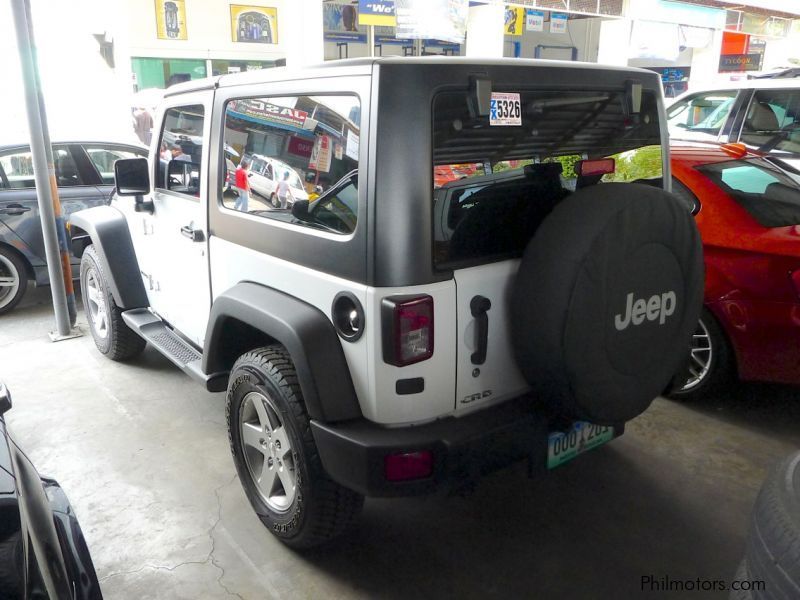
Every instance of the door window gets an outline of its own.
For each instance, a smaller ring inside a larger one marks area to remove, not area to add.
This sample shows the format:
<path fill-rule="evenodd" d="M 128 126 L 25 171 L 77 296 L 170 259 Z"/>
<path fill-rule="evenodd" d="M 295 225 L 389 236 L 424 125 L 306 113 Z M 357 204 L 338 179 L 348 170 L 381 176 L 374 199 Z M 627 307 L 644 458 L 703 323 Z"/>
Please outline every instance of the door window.
<path fill-rule="evenodd" d="M 19 151 L 0 156 L 0 167 L 3 175 L 0 179 L 0 186 L 4 189 L 18 189 L 35 188 L 35 183 L 31 151 L 25 151 Z M 84 185 L 84 181 L 68 148 L 64 147 L 55 147 L 53 153 L 56 178 L 58 187 L 66 187 Z"/>
<path fill-rule="evenodd" d="M 111 146 L 92 146 L 86 145 L 84 148 L 90 160 L 98 172 L 102 183 L 106 185 L 114 185 L 114 163 L 118 160 L 145 156 L 145 152 L 136 152 Z"/>
<path fill-rule="evenodd" d="M 676 138 L 689 137 L 693 139 L 703 138 L 708 139 L 716 139 L 729 115 L 737 94 L 736 90 L 725 91 L 705 92 L 677 102 L 670 107 L 667 112 L 667 119 L 670 136 Z"/>
<path fill-rule="evenodd" d="M 201 104 L 168 109 L 165 115 L 160 138 L 158 167 L 156 177 L 156 187 L 173 191 L 195 197 L 199 196 L 201 177 L 201 166 L 204 149 L 203 136 L 204 108 Z"/>
<path fill-rule="evenodd" d="M 746 144 L 757 147 L 760 151 L 769 152 L 774 150 L 800 154 L 800 88 L 791 90 L 761 90 L 756 92 L 751 102 L 742 128 L 741 139 Z"/>
<path fill-rule="evenodd" d="M 237 167 L 264 177 L 248 177 L 249 188 L 245 199 L 238 190 L 225 191 L 222 197 L 223 206 L 253 215 L 335 233 L 348 234 L 355 230 L 358 211 L 358 164 L 360 103 L 356 95 L 337 95 L 246 98 L 232 100 L 226 105 L 225 147 L 235 150 Z M 307 202 L 307 210 L 298 205 L 299 210 L 292 208 L 297 201 Z"/>

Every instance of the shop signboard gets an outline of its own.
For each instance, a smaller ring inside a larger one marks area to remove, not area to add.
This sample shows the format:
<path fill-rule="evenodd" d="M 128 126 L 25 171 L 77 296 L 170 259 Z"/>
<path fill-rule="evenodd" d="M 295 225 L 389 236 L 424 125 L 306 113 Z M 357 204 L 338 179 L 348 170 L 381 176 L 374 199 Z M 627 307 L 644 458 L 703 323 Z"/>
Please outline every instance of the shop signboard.
<path fill-rule="evenodd" d="M 397 25 L 396 35 L 401 38 L 422 39 L 436 39 L 454 43 L 463 43 L 465 37 L 468 12 L 469 0 L 395 0 Z"/>
<path fill-rule="evenodd" d="M 760 53 L 754 53 L 750 54 L 736 54 L 720 55 L 719 72 L 728 72 L 757 71 L 761 69 L 761 60 L 763 55 Z"/>
<path fill-rule="evenodd" d="M 289 138 L 288 153 L 297 156 L 307 159 L 311 157 L 314 145 L 313 141 L 296 136 L 292 136 Z"/>
<path fill-rule="evenodd" d="M 526 10 L 526 29 L 529 31 L 543 31 L 544 25 L 544 12 L 535 10 Z"/>
<path fill-rule="evenodd" d="M 155 0 L 157 38 L 165 40 L 188 40 L 186 21 L 185 0 Z"/>
<path fill-rule="evenodd" d="M 253 99 L 233 100 L 228 106 L 228 111 L 232 112 L 234 117 L 241 117 L 258 122 L 267 122 L 271 125 L 276 125 L 292 129 L 303 129 L 308 113 L 302 110 L 275 105 L 261 100 Z"/>
<path fill-rule="evenodd" d="M 395 8 L 395 4 L 394 0 L 359 0 L 358 7 L 358 21 L 359 25 L 387 26 L 396 26 Z"/>
<path fill-rule="evenodd" d="M 550 33 L 556 33 L 563 34 L 567 32 L 568 15 L 563 13 L 551 13 L 550 18 Z"/>
<path fill-rule="evenodd" d="M 230 9 L 231 30 L 232 40 L 236 42 L 271 44 L 278 44 L 277 8 L 269 7 L 231 4 Z"/>
<path fill-rule="evenodd" d="M 333 145 L 331 136 L 327 135 L 318 135 L 315 140 L 309 162 L 309 169 L 315 170 L 319 172 L 329 172 L 331 166 Z"/>
<path fill-rule="evenodd" d="M 504 34 L 512 36 L 521 36 L 523 32 L 525 20 L 525 8 L 518 8 L 506 5 L 505 9 L 504 26 Z"/>

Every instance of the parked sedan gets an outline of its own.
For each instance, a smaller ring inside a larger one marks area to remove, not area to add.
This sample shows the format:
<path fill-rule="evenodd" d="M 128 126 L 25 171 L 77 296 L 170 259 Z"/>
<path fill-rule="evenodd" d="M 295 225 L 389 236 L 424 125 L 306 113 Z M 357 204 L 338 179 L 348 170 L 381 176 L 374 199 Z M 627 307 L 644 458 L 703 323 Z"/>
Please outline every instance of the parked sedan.
<path fill-rule="evenodd" d="M 80 526 L 73 510 L 63 490 L 55 480 L 40 476 L 33 465 L 9 435 L 3 416 L 11 407 L 11 397 L 6 387 L 0 382 L 0 598 L 7 600 L 49 598 L 53 600 L 99 600 L 102 596 L 94 567 Z"/>
<path fill-rule="evenodd" d="M 753 154 L 740 144 L 684 143 L 672 146 L 671 157 L 674 192 L 692 206 L 703 240 L 706 270 L 705 305 L 693 343 L 688 381 L 674 396 L 688 399 L 698 397 L 734 378 L 800 384 L 800 226 L 800 173 L 774 157 Z"/>
<path fill-rule="evenodd" d="M 29 278 L 38 285 L 49 285 L 30 149 L 26 144 L 0 146 L 0 314 L 10 311 L 24 296 Z M 53 145 L 55 173 L 64 215 L 80 210 L 108 202 L 114 187 L 113 163 L 120 158 L 129 158 L 147 155 L 147 148 L 140 146 L 103 142 L 67 142 Z M 77 279 L 79 263 L 76 259 L 74 273 Z"/>

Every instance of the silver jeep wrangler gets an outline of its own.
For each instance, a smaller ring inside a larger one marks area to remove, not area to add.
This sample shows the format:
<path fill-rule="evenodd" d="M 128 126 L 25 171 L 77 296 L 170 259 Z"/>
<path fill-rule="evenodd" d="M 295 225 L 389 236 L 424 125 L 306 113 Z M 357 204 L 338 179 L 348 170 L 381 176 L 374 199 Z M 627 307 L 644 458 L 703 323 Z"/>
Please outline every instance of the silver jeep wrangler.
<path fill-rule="evenodd" d="M 301 72 L 277 69 L 217 77 L 170 87 L 157 117 L 157 133 L 148 159 L 119 160 L 115 166 L 117 194 L 111 205 L 78 212 L 70 218 L 74 252 L 81 257 L 81 283 L 86 314 L 98 349 L 113 360 L 131 359 L 149 343 L 210 391 L 227 391 L 228 430 L 234 461 L 248 499 L 266 526 L 286 544 L 302 549 L 337 536 L 357 516 L 365 496 L 403 496 L 457 488 L 513 461 L 527 458 L 535 476 L 617 436 L 681 372 L 702 301 L 703 275 L 700 240 L 692 217 L 665 188 L 670 180 L 661 85 L 655 72 L 555 61 L 386 58 L 344 61 Z M 271 188 L 252 187 L 254 159 L 270 166 Z"/>

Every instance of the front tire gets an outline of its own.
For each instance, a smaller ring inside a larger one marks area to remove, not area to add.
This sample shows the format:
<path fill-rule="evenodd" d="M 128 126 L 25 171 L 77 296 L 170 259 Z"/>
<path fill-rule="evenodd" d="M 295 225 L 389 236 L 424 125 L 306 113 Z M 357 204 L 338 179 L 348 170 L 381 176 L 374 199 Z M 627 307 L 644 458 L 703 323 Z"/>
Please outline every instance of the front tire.
<path fill-rule="evenodd" d="M 22 299 L 26 292 L 27 286 L 27 272 L 25 264 L 16 252 L 4 247 L 0 246 L 0 315 L 10 312 Z"/>
<path fill-rule="evenodd" d="M 689 368 L 689 375 L 683 386 L 669 394 L 672 398 L 689 401 L 697 400 L 710 394 L 722 390 L 729 382 L 734 373 L 731 348 L 717 320 L 709 310 L 704 307 L 701 313 L 697 328 L 693 336 Z"/>
<path fill-rule="evenodd" d="M 81 292 L 85 314 L 95 343 L 99 351 L 112 360 L 119 361 L 129 359 L 141 353 L 146 345 L 146 341 L 128 327 L 122 317 L 122 311 L 116 304 L 108 286 L 106 277 L 94 247 L 91 245 L 86 248 L 82 257 L 80 271 Z"/>
<path fill-rule="evenodd" d="M 354 521 L 363 506 L 363 497 L 331 480 L 324 470 L 313 438 L 294 366 L 288 353 L 282 346 L 274 345 L 251 351 L 240 357 L 233 367 L 228 388 L 226 411 L 230 444 L 236 469 L 250 503 L 266 527 L 285 544 L 296 549 L 310 548 L 338 536 Z"/>

